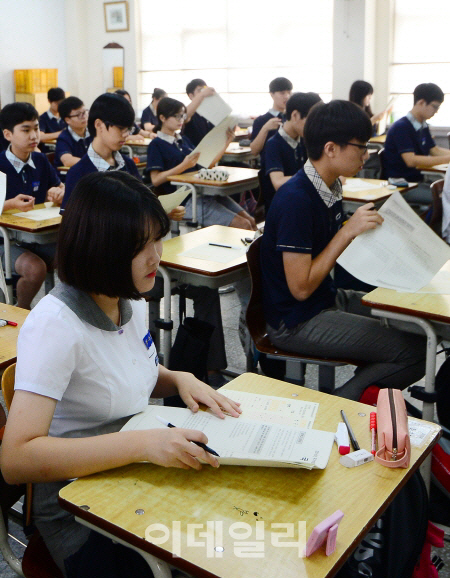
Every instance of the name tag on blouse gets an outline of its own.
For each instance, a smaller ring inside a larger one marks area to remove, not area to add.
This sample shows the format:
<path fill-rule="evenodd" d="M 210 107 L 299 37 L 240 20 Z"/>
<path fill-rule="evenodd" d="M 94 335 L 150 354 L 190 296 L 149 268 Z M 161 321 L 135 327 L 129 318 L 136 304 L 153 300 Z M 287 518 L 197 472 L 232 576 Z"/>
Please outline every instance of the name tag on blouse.
<path fill-rule="evenodd" d="M 143 341 L 147 349 L 151 349 L 150 348 L 153 343 L 153 340 L 150 332 L 149 330 L 145 336 L 144 335 Z"/>

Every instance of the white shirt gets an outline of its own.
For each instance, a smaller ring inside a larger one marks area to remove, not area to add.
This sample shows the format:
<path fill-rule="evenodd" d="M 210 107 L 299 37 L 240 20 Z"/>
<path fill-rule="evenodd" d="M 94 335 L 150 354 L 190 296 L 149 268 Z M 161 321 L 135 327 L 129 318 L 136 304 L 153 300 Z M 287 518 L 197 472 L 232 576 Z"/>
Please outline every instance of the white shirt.
<path fill-rule="evenodd" d="M 443 189 L 442 196 L 442 206 L 443 210 L 442 227 L 442 237 L 450 244 L 450 165 L 446 172 Z"/>
<path fill-rule="evenodd" d="M 84 437 L 121 429 L 114 422 L 144 410 L 157 381 L 159 368 L 156 350 L 153 342 L 148 349 L 143 340 L 148 333 L 145 321 L 145 301 L 131 301 L 131 318 L 121 328 L 114 325 L 108 330 L 101 329 L 82 319 L 62 301 L 50 293 L 43 298 L 27 317 L 18 337 L 15 389 L 24 390 L 46 396 L 58 401 L 48 435 L 60 437 Z M 98 318 L 104 313 L 99 308 L 94 312 Z"/>

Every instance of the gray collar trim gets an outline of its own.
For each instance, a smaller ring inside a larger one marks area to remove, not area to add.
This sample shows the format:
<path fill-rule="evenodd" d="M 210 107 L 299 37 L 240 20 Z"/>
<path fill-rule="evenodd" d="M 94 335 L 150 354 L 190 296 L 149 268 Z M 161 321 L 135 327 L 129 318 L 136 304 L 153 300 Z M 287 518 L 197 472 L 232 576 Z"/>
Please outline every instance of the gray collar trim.
<path fill-rule="evenodd" d="M 121 325 L 120 327 L 113 323 L 109 317 L 105 314 L 90 296 L 90 295 L 64 283 L 60 283 L 49 293 L 61 301 L 71 309 L 80 319 L 101 330 L 108 331 L 117 331 L 131 320 L 132 314 L 132 308 L 130 302 L 124 299 L 120 299 L 119 302 L 121 317 Z"/>

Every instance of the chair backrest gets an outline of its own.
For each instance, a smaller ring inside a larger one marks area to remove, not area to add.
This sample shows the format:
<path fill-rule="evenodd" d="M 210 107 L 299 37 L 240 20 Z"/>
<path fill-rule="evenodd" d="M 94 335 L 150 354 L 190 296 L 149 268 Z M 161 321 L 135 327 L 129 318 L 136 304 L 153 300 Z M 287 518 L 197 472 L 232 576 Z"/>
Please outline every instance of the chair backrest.
<path fill-rule="evenodd" d="M 0 288 L 2 291 L 4 295 L 5 301 L 5 303 L 10 304 L 10 299 L 8 289 L 7 287 L 5 278 L 3 268 L 0 263 Z"/>
<path fill-rule="evenodd" d="M 49 162 L 52 166 L 54 164 L 55 154 L 55 152 L 53 151 L 51 152 L 47 152 L 46 155 Z"/>
<path fill-rule="evenodd" d="M 378 155 L 378 156 L 380 163 L 381 170 L 380 175 L 380 179 L 386 179 L 385 160 L 385 149 L 383 148 L 379 150 Z"/>
<path fill-rule="evenodd" d="M 442 220 L 443 214 L 442 199 L 442 195 L 444 183 L 444 179 L 440 179 L 431 184 L 432 200 L 432 211 L 430 219 L 429 226 L 440 236 L 442 236 Z"/>
<path fill-rule="evenodd" d="M 6 368 L 3 374 L 2 379 L 2 391 L 5 403 L 8 410 L 9 411 L 12 401 L 14 393 L 14 389 L 15 373 L 16 364 L 12 364 Z"/>
<path fill-rule="evenodd" d="M 256 346 L 266 334 L 266 325 L 264 315 L 262 297 L 262 287 L 260 261 L 260 248 L 262 240 L 262 235 L 252 242 L 247 252 L 247 261 L 250 273 L 251 281 L 251 295 L 247 309 L 246 318 L 248 328 L 251 336 Z"/>

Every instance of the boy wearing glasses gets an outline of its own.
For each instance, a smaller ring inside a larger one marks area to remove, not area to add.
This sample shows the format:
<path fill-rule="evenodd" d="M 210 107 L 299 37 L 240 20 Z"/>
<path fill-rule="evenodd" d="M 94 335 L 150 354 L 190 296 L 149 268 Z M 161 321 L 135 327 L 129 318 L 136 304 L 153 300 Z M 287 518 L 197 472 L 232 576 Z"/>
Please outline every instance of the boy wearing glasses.
<path fill-rule="evenodd" d="M 70 167 L 76 164 L 86 152 L 92 140 L 87 125 L 89 111 L 85 107 L 83 103 L 79 98 L 71 96 L 63 100 L 59 105 L 58 109 L 60 117 L 67 125 L 67 128 L 63 130 L 57 139 L 54 162 L 56 167 L 64 165 Z"/>
<path fill-rule="evenodd" d="M 270 339 L 275 346 L 307 356 L 341 359 L 353 359 L 361 364 L 351 379 L 337 390 L 337 395 L 357 400 L 369 385 L 376 384 L 381 387 L 404 388 L 424 376 L 426 343 L 423 337 L 382 327 L 377 319 L 371 318 L 370 309 L 360 304 L 363 293 L 336 288 L 330 274 L 339 256 L 357 235 L 382 225 L 382 219 L 371 202 L 359 208 L 343 227 L 342 188 L 339 176 L 352 177 L 359 171 L 368 157 L 366 144 L 372 133 L 371 123 L 366 113 L 354 103 L 336 100 L 326 104 L 319 103 L 311 109 L 305 124 L 304 137 L 309 159 L 301 170 L 277 191 L 267 216 L 261 246 L 261 265 L 264 313 Z"/>
<path fill-rule="evenodd" d="M 133 160 L 127 156 L 122 156 L 119 152 L 133 128 L 135 113 L 130 103 L 120 95 L 113 93 L 105 93 L 95 100 L 89 112 L 88 127 L 93 139 L 85 154 L 78 163 L 69 170 L 66 179 L 66 188 L 61 210 L 61 214 L 76 183 L 85 175 L 97 171 L 108 171 L 119 170 L 127 172 L 141 180 L 138 170 Z"/>

